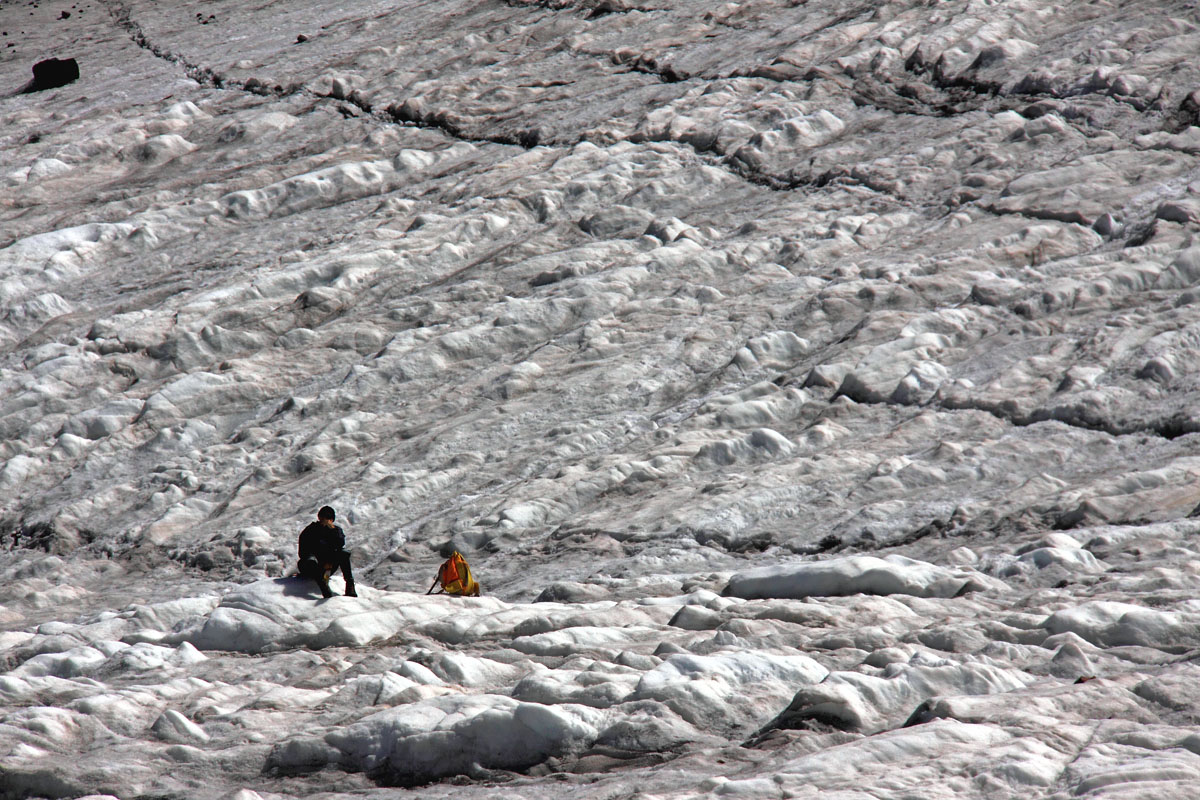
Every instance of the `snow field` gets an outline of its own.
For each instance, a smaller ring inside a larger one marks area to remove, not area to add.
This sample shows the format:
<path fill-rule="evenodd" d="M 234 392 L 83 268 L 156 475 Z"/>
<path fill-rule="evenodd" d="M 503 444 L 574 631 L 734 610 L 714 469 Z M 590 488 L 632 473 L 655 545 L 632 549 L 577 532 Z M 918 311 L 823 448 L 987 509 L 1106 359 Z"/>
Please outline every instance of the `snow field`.
<path fill-rule="evenodd" d="M 1195 15 L 1181 4 L 921 3 L 544 3 L 203 4 L 4 7 L 4 85 L 20 87 L 36 59 L 69 46 L 85 68 L 77 83 L 0 101 L 0 796 L 244 799 L 304 796 L 1003 798 L 1195 797 L 1197 460 L 1198 112 Z M 297 531 L 326 502 L 346 524 L 362 597 L 322 600 L 291 572 Z M 420 596 L 450 549 L 464 551 L 485 586 L 481 600 Z"/>
<path fill-rule="evenodd" d="M 1076 674 L 1021 670 L 992 663 L 998 651 L 956 652 L 953 644 L 925 645 L 927 607 L 915 614 L 908 604 L 941 604 L 942 614 L 984 600 L 986 592 L 922 598 L 925 587 L 915 582 L 888 598 L 850 591 L 863 584 L 880 591 L 878 559 L 832 559 L 846 583 L 826 586 L 827 600 L 745 600 L 699 591 L 687 596 L 571 605 L 434 597 L 365 589 L 362 597 L 322 600 L 300 579 L 264 579 L 227 594 L 134 607 L 82 624 L 51 623 L 11 649 L 21 662 L 0 678 L 0 693 L 7 704 L 45 703 L 3 722 L 24 744 L 9 755 L 32 768 L 13 771 L 34 782 L 51 743 L 104 734 L 153 737 L 165 756 L 193 763 L 212 747 L 245 751 L 277 774 L 308 774 L 331 764 L 390 784 L 417 785 L 451 775 L 524 770 L 548 760 L 618 752 L 626 757 L 710 746 L 716 731 L 769 738 L 806 725 L 829 725 L 853 735 L 818 762 L 807 756 L 779 765 L 772 791 L 784 791 L 803 776 L 834 789 L 888 774 L 896 786 L 914 786 L 937 748 L 949 748 L 988 786 L 1049 787 L 1066 766 L 1062 735 L 1087 738 L 1055 727 L 1055 737 L 1030 739 L 1028 729 L 1066 714 L 1154 721 L 1137 700 L 1172 696 L 1172 679 L 1072 684 Z M 1138 606 L 1087 602 L 1037 619 L 1012 619 L 1032 646 L 1016 662 L 1066 665 L 1065 652 L 1077 667 L 1123 643 L 1108 631 Z M 1194 755 L 1168 740 L 1182 730 L 1157 723 L 1160 757 L 1130 761 L 1131 747 L 1151 748 L 1150 740 L 1082 752 L 1072 785 L 1090 790 L 1109 783 L 1191 780 Z M 317 690 L 289 684 L 315 669 L 351 670 L 357 677 Z M 763 779 L 713 776 L 706 786 L 715 797 L 753 792 Z M 225 682 L 235 651 L 263 659 L 248 683 Z M 786 591 L 804 571 L 781 566 L 756 571 Z M 1174 632 L 1144 624 L 1149 639 L 1143 646 L 1173 649 Z M 107 694 L 80 693 L 97 675 L 127 687 Z M 891 566 L 917 576 L 932 566 L 900 560 Z M 304 732 L 292 733 L 286 719 L 308 712 Z M 1004 750 L 1003 760 L 982 762 L 988 747 Z M 842 643 L 827 631 L 851 621 Z M 1075 541 L 1056 534 L 1032 545 Z M 253 718 L 255 734 L 237 732 Z M 432 649 L 403 642 L 439 641 Z"/>

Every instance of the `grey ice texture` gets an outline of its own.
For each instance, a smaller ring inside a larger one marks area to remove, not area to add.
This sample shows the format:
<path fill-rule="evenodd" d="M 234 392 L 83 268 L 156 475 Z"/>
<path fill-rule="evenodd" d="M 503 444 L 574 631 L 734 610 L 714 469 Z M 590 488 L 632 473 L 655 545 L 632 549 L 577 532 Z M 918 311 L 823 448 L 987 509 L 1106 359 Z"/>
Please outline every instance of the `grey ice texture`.
<path fill-rule="evenodd" d="M 1192 2 L 658 0 L 43 2 L 0 5 L 0 720 L 0 798 L 84 797 L 270 800 L 277 798 L 991 800 L 1195 800 L 1200 790 L 1200 84 L 1200 13 Z M 347 532 L 360 596 L 325 599 L 293 573 L 297 533 L 328 503 Z M 462 551 L 484 587 L 479 599 L 424 595 L 440 561 Z M 81 78 L 57 89 L 19 95 L 34 62 L 75 57 Z"/>

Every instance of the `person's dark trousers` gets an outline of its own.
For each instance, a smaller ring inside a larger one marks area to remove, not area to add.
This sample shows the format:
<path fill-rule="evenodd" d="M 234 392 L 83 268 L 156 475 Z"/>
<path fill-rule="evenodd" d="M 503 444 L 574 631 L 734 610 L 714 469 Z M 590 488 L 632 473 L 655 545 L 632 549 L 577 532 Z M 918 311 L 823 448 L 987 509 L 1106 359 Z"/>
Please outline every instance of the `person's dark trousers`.
<path fill-rule="evenodd" d="M 309 557 L 300 560 L 298 563 L 298 571 L 301 576 L 314 580 L 318 585 L 323 596 L 327 598 L 332 596 L 333 594 L 328 584 L 325 569 L 315 558 Z"/>
<path fill-rule="evenodd" d="M 334 594 L 328 586 L 327 575 L 340 567 L 345 583 L 347 596 L 357 596 L 350 561 L 350 554 L 345 550 L 332 554 L 334 560 L 326 565 L 320 564 L 316 559 L 311 557 L 303 559 L 298 563 L 298 574 L 316 581 L 324 597 L 330 597 Z"/>
<path fill-rule="evenodd" d="M 357 597 L 350 561 L 350 552 L 343 550 L 333 555 L 335 559 L 331 570 L 340 568 L 345 584 L 345 592 L 346 596 Z"/>

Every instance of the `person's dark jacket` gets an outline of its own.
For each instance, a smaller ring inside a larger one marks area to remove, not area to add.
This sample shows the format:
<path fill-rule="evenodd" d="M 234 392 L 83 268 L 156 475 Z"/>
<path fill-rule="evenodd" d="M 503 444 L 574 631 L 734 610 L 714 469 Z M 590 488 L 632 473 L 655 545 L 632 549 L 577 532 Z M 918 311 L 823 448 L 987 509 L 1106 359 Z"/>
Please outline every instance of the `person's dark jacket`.
<path fill-rule="evenodd" d="M 345 537 L 342 528 L 338 526 L 329 527 L 319 522 L 313 522 L 302 531 L 299 538 L 299 559 L 313 558 L 324 565 L 337 563 L 345 545 Z"/>

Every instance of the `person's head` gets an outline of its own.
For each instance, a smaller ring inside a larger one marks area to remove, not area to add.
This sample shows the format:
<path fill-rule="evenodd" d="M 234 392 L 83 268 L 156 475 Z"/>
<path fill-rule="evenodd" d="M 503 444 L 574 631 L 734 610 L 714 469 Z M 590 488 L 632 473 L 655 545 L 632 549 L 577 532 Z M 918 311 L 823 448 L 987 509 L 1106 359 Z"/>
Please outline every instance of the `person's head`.
<path fill-rule="evenodd" d="M 329 506 L 323 506 L 318 512 L 318 520 L 327 524 L 332 525 L 335 519 L 335 513 L 333 508 Z"/>

